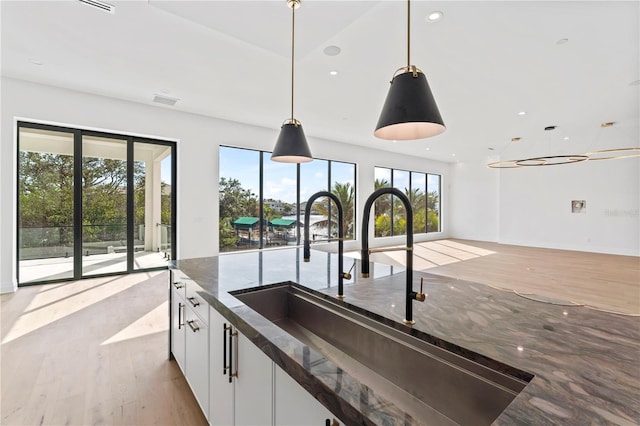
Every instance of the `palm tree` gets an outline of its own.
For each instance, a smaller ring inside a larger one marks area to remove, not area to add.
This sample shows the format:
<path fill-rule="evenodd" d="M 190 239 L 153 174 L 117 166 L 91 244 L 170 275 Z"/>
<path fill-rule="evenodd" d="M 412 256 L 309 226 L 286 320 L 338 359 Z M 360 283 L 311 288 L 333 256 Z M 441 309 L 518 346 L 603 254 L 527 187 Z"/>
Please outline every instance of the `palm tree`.
<path fill-rule="evenodd" d="M 375 221 L 374 232 L 377 237 L 390 235 L 391 227 L 390 216 L 391 218 L 391 195 L 383 195 L 374 202 L 374 213 Z M 384 179 L 375 179 L 374 184 L 374 189 L 376 190 L 391 186 L 388 180 L 383 178 Z M 389 219 L 381 219 L 384 215 Z"/>
<path fill-rule="evenodd" d="M 343 211 L 343 231 L 345 239 L 353 239 L 354 219 L 354 208 L 355 190 L 349 182 L 342 184 L 344 183 L 335 182 L 331 191 L 340 201 Z M 322 215 L 329 217 L 329 211 L 326 197 L 323 198 L 321 203 L 319 203 L 315 206 L 318 212 Z M 337 209 L 332 207 L 331 211 L 330 224 L 338 223 Z"/>
<path fill-rule="evenodd" d="M 427 194 L 427 232 L 435 232 L 439 231 L 439 193 L 436 191 L 429 191 Z"/>
<path fill-rule="evenodd" d="M 413 223 L 414 233 L 425 232 L 425 195 L 420 188 L 415 188 L 410 191 L 405 188 L 405 195 L 409 198 L 410 202 L 413 212 Z"/>

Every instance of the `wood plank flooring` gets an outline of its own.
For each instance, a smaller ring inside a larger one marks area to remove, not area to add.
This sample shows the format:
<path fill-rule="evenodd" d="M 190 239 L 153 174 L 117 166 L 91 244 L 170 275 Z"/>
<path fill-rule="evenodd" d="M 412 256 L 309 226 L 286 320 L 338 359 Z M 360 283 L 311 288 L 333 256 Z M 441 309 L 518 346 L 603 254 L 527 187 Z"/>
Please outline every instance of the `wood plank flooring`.
<path fill-rule="evenodd" d="M 153 272 L 49 285 L 22 287 L 15 293 L 0 296 L 2 346 L 0 350 L 1 362 L 0 376 L 1 386 L 0 424 L 8 425 L 207 425 L 206 421 L 175 361 L 168 361 L 168 272 Z"/>
<path fill-rule="evenodd" d="M 608 311 L 627 314 L 640 315 L 640 257 L 623 256 L 563 250 L 526 247 L 476 241 L 447 239 L 414 244 L 414 269 L 430 273 L 480 283 L 526 295 L 533 295 L 573 302 Z M 396 265 L 405 266 L 405 252 L 372 253 L 371 260 Z M 359 257 L 359 253 L 352 253 L 353 257 Z"/>

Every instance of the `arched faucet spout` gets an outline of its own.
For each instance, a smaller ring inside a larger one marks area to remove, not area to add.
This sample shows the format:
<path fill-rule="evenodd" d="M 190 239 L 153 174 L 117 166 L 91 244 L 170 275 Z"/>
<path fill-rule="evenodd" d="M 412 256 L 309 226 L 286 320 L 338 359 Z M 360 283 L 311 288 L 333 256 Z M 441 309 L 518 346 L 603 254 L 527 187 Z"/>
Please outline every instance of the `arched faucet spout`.
<path fill-rule="evenodd" d="M 412 300 L 418 300 L 423 301 L 422 292 L 417 293 L 413 291 L 412 283 L 413 281 L 413 213 L 410 201 L 406 195 L 396 188 L 385 187 L 377 190 L 372 193 L 366 201 L 363 214 L 362 231 L 361 268 L 362 276 L 366 278 L 369 277 L 369 260 L 371 252 L 369 248 L 369 222 L 371 209 L 374 203 L 379 197 L 389 194 L 398 197 L 403 204 L 405 209 L 406 221 L 406 252 L 406 315 L 404 321 L 407 324 L 411 325 L 415 323 L 412 317 Z"/>
<path fill-rule="evenodd" d="M 345 275 L 343 271 L 343 255 L 344 251 L 343 246 L 344 237 L 343 218 L 343 209 L 339 199 L 335 194 L 327 191 L 320 191 L 310 196 L 305 207 L 304 236 L 303 260 L 309 263 L 311 254 L 310 250 L 309 227 L 310 229 L 309 220 L 312 205 L 317 198 L 322 197 L 327 197 L 334 201 L 338 211 L 338 288 L 338 299 L 344 299 L 343 286 Z M 329 237 L 328 241 L 333 241 L 333 239 Z M 329 216 L 328 221 L 332 220 Z"/>

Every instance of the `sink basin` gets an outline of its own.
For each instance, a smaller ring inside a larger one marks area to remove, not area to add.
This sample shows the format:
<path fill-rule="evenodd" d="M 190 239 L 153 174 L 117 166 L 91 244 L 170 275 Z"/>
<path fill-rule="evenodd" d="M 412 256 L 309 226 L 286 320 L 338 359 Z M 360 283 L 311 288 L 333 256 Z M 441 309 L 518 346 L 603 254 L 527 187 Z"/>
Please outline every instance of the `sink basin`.
<path fill-rule="evenodd" d="M 375 320 L 296 285 L 287 283 L 239 291 L 231 293 L 245 304 L 364 384 L 421 423 L 439 425 L 490 425 L 534 376 L 510 367 L 517 375 L 506 374 L 446 350 Z"/>

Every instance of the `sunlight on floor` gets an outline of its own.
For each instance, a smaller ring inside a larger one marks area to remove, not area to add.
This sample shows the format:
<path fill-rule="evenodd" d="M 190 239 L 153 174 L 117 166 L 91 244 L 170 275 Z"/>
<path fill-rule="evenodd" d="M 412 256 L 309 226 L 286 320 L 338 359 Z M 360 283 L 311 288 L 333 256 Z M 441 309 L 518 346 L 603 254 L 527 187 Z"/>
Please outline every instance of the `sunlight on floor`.
<path fill-rule="evenodd" d="M 168 324 L 167 317 L 169 310 L 167 300 L 161 304 L 108 339 L 101 343 L 101 346 L 136 338 L 155 333 L 167 331 L 169 327 Z"/>
<path fill-rule="evenodd" d="M 4 344 L 30 333 L 112 296 L 150 278 L 152 274 L 141 273 L 126 276 L 108 277 L 99 279 L 83 280 L 53 286 L 43 286 L 42 290 L 33 299 L 6 335 L 2 342 Z"/>
<path fill-rule="evenodd" d="M 447 240 L 440 240 L 436 241 L 414 243 L 413 258 L 414 269 L 419 270 L 424 270 L 440 266 L 494 254 L 495 252 L 470 245 L 458 242 Z M 370 257 L 371 261 L 401 266 L 405 264 L 406 255 L 404 251 L 391 251 L 387 252 L 373 253 Z M 360 258 L 360 251 L 346 252 L 345 255 L 354 258 Z M 398 245 L 389 248 L 402 247 Z"/>

